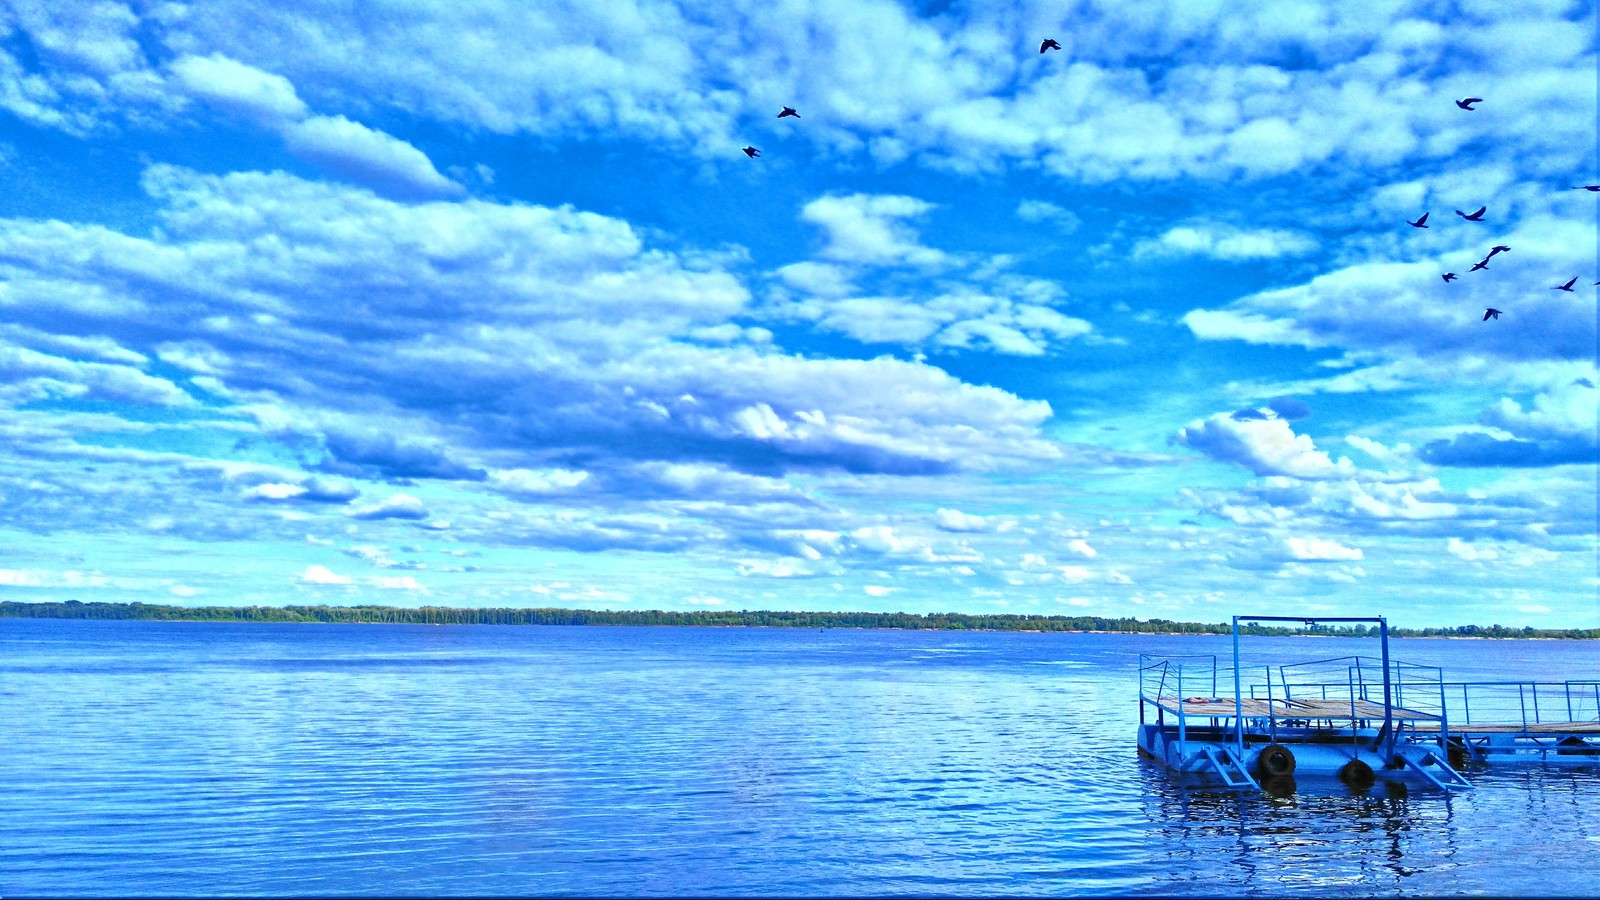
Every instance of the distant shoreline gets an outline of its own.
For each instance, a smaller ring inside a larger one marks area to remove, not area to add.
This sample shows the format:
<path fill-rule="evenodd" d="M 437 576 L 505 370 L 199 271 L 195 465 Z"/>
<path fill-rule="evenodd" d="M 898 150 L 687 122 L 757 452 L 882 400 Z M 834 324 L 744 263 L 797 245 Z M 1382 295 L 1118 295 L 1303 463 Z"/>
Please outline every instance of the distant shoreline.
<path fill-rule="evenodd" d="M 789 628 L 802 629 L 861 629 L 1103 634 L 1231 635 L 1231 623 L 1198 623 L 1156 619 L 1006 614 L 831 612 L 752 610 L 708 610 L 684 612 L 657 610 L 591 610 L 552 608 L 491 608 L 351 606 L 307 606 L 189 607 L 136 603 L 81 602 L 74 601 L 38 603 L 0 602 L 0 618 L 25 618 L 220 622 L 471 625 L 554 625 Z M 1562 640 L 1600 639 L 1600 629 L 1543 629 L 1471 625 L 1437 628 L 1388 628 L 1391 638 Z M 1376 637 L 1377 626 L 1265 626 L 1249 622 L 1240 631 L 1250 635 L 1325 637 Z"/>

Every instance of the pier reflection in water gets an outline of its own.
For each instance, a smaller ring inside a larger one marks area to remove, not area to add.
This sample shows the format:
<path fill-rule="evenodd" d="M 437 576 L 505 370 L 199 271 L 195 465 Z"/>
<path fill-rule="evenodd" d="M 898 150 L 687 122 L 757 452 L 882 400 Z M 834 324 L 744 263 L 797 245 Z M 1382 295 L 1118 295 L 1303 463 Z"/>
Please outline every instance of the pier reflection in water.
<path fill-rule="evenodd" d="M 1460 793 L 1388 789 L 1383 785 L 1355 791 L 1333 780 L 1301 781 L 1289 796 L 1271 797 L 1256 791 L 1221 788 L 1195 777 L 1176 776 L 1157 763 L 1144 759 L 1144 812 L 1158 857 L 1150 860 L 1153 894 L 1275 896 L 1465 895 L 1524 896 L 1573 895 L 1557 885 L 1576 867 L 1593 870 L 1600 853 L 1592 806 L 1600 783 L 1600 767 L 1552 769 L 1528 768 L 1473 772 L 1477 790 Z M 1537 833 L 1509 834 L 1498 822 L 1540 823 Z M 1485 867 L 1485 859 L 1499 859 L 1497 866 Z"/>

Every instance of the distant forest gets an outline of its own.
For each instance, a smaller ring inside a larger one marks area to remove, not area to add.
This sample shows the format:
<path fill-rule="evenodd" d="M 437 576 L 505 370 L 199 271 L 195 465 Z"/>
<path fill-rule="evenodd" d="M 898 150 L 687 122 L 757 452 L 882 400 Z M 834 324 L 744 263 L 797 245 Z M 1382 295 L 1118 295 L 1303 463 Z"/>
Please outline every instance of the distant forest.
<path fill-rule="evenodd" d="M 1092 632 L 1171 634 L 1231 634 L 1231 623 L 1191 623 L 1154 619 L 998 614 L 941 614 L 720 610 L 692 611 L 477 608 L 357 606 L 310 606 L 186 607 L 132 603 L 82 602 L 71 600 L 57 603 L 0 602 L 0 618 L 136 619 L 146 620 L 305 623 L 472 625 L 590 625 L 830 628 L 983 631 Z M 1497 624 L 1415 629 L 1390 627 L 1389 634 L 1396 637 L 1443 637 L 1600 639 L 1600 629 L 1544 629 L 1506 627 Z M 1251 623 L 1241 633 L 1259 635 L 1376 636 L 1377 626 L 1348 625 L 1268 626 Z"/>

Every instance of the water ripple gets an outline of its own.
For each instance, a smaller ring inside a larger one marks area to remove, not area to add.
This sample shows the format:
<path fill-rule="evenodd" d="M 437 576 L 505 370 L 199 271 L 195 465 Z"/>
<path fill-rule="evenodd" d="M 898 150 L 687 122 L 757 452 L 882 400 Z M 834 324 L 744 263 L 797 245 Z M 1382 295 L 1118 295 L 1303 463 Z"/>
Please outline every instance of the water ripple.
<path fill-rule="evenodd" d="M 1600 774 L 1593 768 L 1488 772 L 1469 793 L 1392 798 L 1305 789 L 1288 801 L 1189 786 L 1133 755 L 1132 658 L 1162 641 L 1148 636 L 941 634 L 748 630 L 363 627 L 34 622 L 0 622 L 5 649 L 0 765 L 10 778 L 0 797 L 0 895 L 585 895 L 594 896 L 1071 895 L 1324 896 L 1589 893 L 1588 858 L 1600 833 Z M 1194 638 L 1168 641 L 1189 653 Z"/>

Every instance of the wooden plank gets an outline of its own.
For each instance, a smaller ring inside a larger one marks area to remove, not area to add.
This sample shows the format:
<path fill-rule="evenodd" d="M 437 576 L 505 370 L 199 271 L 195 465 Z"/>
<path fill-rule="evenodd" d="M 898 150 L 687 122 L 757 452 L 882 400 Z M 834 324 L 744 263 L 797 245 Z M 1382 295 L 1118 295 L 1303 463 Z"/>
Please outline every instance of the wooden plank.
<path fill-rule="evenodd" d="M 1518 723 L 1474 723 L 1462 724 L 1454 722 L 1450 724 L 1450 733 L 1469 734 L 1527 734 L 1550 735 L 1573 734 L 1600 734 L 1600 721 L 1562 722 L 1531 723 L 1525 727 Z M 1438 731 L 1439 723 L 1422 723 L 1414 727 L 1416 731 Z"/>
<path fill-rule="evenodd" d="M 1297 700 L 1246 698 L 1236 704 L 1232 698 L 1162 697 L 1158 701 L 1161 708 L 1175 714 L 1181 711 L 1184 716 L 1207 718 L 1230 718 L 1239 713 L 1248 718 L 1311 719 L 1348 720 L 1352 718 L 1380 720 L 1385 717 L 1384 704 L 1365 700 Z M 1439 719 L 1438 715 L 1400 707 L 1390 707 L 1392 719 L 1408 721 L 1431 721 Z"/>

